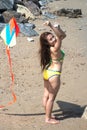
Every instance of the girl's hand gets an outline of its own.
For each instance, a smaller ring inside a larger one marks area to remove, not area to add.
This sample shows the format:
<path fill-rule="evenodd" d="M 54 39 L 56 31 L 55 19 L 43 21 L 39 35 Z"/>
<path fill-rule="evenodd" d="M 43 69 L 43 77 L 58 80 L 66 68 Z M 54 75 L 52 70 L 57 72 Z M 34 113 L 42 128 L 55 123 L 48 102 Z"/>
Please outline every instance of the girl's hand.
<path fill-rule="evenodd" d="M 44 25 L 49 26 L 51 25 L 51 22 L 50 21 L 46 21 L 44 24 Z"/>

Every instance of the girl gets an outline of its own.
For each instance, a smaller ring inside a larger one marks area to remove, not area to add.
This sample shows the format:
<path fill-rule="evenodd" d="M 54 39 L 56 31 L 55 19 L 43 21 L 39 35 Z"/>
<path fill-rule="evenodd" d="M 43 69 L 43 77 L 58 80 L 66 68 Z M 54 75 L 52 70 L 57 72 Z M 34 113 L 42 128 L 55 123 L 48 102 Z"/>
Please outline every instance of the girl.
<path fill-rule="evenodd" d="M 61 45 L 62 41 L 66 36 L 65 34 L 60 27 L 59 25 L 58 28 L 56 28 L 50 23 L 52 22 L 47 21 L 43 24 L 49 26 L 54 32 L 56 36 L 55 36 L 50 32 L 45 32 L 40 35 L 40 52 L 39 50 L 40 56 L 40 62 L 43 74 L 44 84 L 44 92 L 43 101 L 43 105 L 45 109 L 46 115 L 45 122 L 48 123 L 55 124 L 60 122 L 56 119 L 56 118 L 51 115 L 53 107 L 53 104 L 56 96 L 60 87 L 60 78 L 62 67 L 62 65 L 64 57 L 64 53 L 61 49 Z"/>

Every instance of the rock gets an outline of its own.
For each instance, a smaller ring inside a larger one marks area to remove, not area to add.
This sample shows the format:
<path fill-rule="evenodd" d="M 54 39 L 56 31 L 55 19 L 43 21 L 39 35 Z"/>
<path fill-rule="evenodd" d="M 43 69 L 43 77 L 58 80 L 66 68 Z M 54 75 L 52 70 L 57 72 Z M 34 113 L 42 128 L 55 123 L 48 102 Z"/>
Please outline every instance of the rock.
<path fill-rule="evenodd" d="M 8 0 L 10 1 L 13 6 L 14 4 L 14 0 Z"/>
<path fill-rule="evenodd" d="M 57 11 L 54 11 L 53 13 L 59 16 L 63 16 L 71 18 L 77 18 L 82 16 L 82 12 L 81 9 L 67 9 L 63 8 Z"/>
<path fill-rule="evenodd" d="M 21 0 L 15 0 L 14 3 L 17 4 L 24 5 L 23 1 Z"/>
<path fill-rule="evenodd" d="M 24 23 L 26 24 L 18 24 L 20 29 L 20 32 L 26 36 L 30 37 L 34 36 L 38 36 L 39 34 L 34 30 L 35 26 L 35 25 L 28 23 Z"/>
<path fill-rule="evenodd" d="M 31 11 L 33 15 L 38 16 L 40 15 L 40 10 L 38 6 L 34 3 L 31 1 L 27 1 L 29 2 L 24 2 L 24 4 L 29 10 L 30 11 Z"/>
<path fill-rule="evenodd" d="M 39 0 L 29 0 L 32 1 L 34 3 L 40 8 L 41 6 L 39 2 Z"/>
<path fill-rule="evenodd" d="M 8 10 L 9 11 L 4 11 L 6 12 L 2 13 L 3 17 L 5 23 L 8 23 L 13 16 L 15 18 L 17 22 L 22 23 L 24 23 L 24 21 L 28 22 L 28 21 L 25 17 L 20 14 L 22 13 L 17 13 L 16 11 Z"/>
<path fill-rule="evenodd" d="M 13 5 L 10 0 L 0 0 L 0 11 L 1 13 L 7 10 L 12 9 L 13 9 Z"/>
<path fill-rule="evenodd" d="M 1 23 L 5 23 L 4 19 L 1 13 L 0 16 L 0 21 Z"/>

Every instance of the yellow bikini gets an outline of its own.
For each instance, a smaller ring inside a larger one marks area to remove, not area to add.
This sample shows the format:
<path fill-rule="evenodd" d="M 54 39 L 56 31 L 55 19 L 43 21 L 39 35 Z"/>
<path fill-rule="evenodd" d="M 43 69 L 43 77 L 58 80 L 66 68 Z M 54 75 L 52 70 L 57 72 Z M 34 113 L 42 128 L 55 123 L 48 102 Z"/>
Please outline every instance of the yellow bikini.
<path fill-rule="evenodd" d="M 60 76 L 61 74 L 61 72 L 59 71 L 48 69 L 44 69 L 43 73 L 43 77 L 46 81 L 47 80 L 54 76 Z"/>
<path fill-rule="evenodd" d="M 54 76 L 60 76 L 61 74 L 61 72 L 56 70 L 52 70 L 52 69 L 47 68 L 45 69 L 44 69 L 43 73 L 43 77 L 46 81 L 47 80 Z M 55 62 L 56 61 L 63 62 L 63 61 L 65 54 L 61 49 L 61 51 L 62 57 L 60 59 L 56 60 L 51 60 L 50 63 L 50 65 L 52 61 Z"/>

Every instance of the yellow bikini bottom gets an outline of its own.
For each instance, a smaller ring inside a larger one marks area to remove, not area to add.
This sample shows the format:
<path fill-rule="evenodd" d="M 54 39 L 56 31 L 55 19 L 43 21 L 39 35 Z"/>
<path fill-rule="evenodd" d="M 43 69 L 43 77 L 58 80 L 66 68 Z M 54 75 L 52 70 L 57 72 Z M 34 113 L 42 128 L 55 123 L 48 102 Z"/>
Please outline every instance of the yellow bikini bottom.
<path fill-rule="evenodd" d="M 59 71 L 48 69 L 44 69 L 43 73 L 43 77 L 46 81 L 47 80 L 52 77 L 55 76 L 60 76 L 61 74 L 61 72 Z"/>

